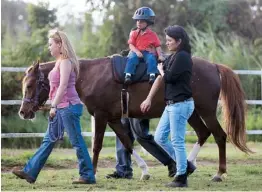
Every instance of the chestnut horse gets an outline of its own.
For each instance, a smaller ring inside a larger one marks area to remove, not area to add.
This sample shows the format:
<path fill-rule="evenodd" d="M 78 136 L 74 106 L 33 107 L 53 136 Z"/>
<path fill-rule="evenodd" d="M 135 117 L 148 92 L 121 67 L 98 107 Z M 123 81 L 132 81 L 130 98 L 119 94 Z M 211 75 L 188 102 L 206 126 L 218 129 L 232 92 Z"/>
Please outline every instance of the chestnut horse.
<path fill-rule="evenodd" d="M 244 94 L 238 76 L 229 68 L 220 64 L 215 64 L 200 58 L 193 57 L 192 87 L 195 104 L 195 109 L 192 115 L 188 121 L 197 134 L 198 140 L 194 147 L 189 160 L 194 160 L 200 148 L 212 133 L 218 146 L 219 150 L 219 167 L 217 173 L 213 178 L 214 181 L 221 181 L 223 173 L 226 173 L 226 140 L 227 136 L 232 143 L 243 152 L 247 153 L 252 152 L 246 145 L 245 111 L 246 107 Z M 93 166 L 96 173 L 98 159 L 102 146 L 105 131 L 107 123 L 111 127 L 129 152 L 132 153 L 132 143 L 121 123 L 121 93 L 122 85 L 114 81 L 110 56 L 91 60 L 80 60 L 80 74 L 76 85 L 80 98 L 87 108 L 88 112 L 95 118 L 95 129 L 93 155 Z M 23 80 L 23 101 L 19 113 L 20 116 L 25 119 L 30 119 L 34 118 L 36 112 L 44 103 L 48 98 L 49 87 L 48 74 L 53 67 L 55 62 L 42 63 L 40 66 L 39 62 L 29 67 Z M 130 97 L 129 106 L 129 117 L 138 118 L 155 118 L 160 117 L 164 109 L 164 85 L 153 99 L 151 108 L 148 113 L 143 114 L 140 109 L 140 104 L 146 97 L 151 87 L 147 82 L 130 85 L 128 89 Z M 222 104 L 223 118 L 225 125 L 225 132 L 221 127 L 217 119 L 216 114 L 219 96 L 221 97 Z"/>

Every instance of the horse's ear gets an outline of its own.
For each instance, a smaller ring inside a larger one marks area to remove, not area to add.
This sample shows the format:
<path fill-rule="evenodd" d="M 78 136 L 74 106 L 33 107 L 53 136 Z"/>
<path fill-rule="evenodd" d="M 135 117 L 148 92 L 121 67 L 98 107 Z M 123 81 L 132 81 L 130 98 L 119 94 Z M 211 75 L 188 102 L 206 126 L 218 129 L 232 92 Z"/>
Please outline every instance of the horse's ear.
<path fill-rule="evenodd" d="M 35 61 L 33 67 L 35 71 L 37 71 L 39 67 L 39 61 L 38 59 L 36 63 Z"/>
<path fill-rule="evenodd" d="M 39 61 L 38 59 L 35 65 L 36 68 L 40 67 L 39 66 Z"/>
<path fill-rule="evenodd" d="M 39 58 L 37 61 L 33 61 L 33 66 L 38 65 L 39 65 L 40 61 L 39 63 Z"/>

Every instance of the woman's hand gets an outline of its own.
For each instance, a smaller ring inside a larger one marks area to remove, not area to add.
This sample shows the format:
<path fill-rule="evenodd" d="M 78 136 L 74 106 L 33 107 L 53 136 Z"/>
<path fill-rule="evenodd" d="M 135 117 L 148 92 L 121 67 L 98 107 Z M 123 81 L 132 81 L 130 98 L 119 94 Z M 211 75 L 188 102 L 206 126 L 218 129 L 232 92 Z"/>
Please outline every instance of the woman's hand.
<path fill-rule="evenodd" d="M 56 108 L 51 108 L 49 114 L 49 115 L 52 119 L 56 114 Z"/>
<path fill-rule="evenodd" d="M 147 99 L 142 102 L 140 106 L 140 108 L 143 113 L 148 112 L 151 106 L 151 100 L 147 98 Z"/>

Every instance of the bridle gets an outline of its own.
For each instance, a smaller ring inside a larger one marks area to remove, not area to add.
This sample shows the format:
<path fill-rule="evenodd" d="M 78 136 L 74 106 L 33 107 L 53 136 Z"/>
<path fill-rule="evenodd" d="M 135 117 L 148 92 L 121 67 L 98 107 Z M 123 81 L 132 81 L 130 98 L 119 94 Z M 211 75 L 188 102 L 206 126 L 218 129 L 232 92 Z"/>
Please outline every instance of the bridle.
<path fill-rule="evenodd" d="M 38 75 L 37 80 L 36 85 L 37 83 L 36 89 L 36 93 L 34 97 L 30 98 L 23 98 L 23 100 L 22 101 L 26 103 L 34 103 L 33 110 L 33 112 L 35 112 L 39 109 L 46 103 L 47 99 L 44 99 L 40 104 L 40 99 L 39 99 L 41 95 L 43 96 L 42 92 L 45 91 L 47 92 L 47 96 L 48 94 L 50 89 L 49 84 L 49 82 L 47 78 L 45 80 L 45 76 L 44 73 L 39 70 L 37 77 Z M 34 75 L 27 74 L 27 76 L 32 76 Z"/>

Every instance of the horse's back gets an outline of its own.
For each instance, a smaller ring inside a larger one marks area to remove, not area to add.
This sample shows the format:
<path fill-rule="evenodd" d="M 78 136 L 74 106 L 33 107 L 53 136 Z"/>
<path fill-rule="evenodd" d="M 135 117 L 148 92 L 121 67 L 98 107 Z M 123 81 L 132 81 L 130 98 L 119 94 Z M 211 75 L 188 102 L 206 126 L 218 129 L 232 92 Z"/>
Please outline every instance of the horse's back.
<path fill-rule="evenodd" d="M 191 83 L 194 101 L 195 101 L 196 107 L 200 107 L 206 111 L 211 111 L 216 109 L 218 99 L 220 91 L 220 82 L 219 73 L 216 65 L 206 60 L 197 57 L 193 57 L 193 62 L 192 79 Z M 131 117 L 155 118 L 160 116 L 163 111 L 165 105 L 164 100 L 164 82 L 153 99 L 151 108 L 148 113 L 142 114 L 140 109 L 140 105 L 146 98 L 150 90 L 151 86 L 147 83 L 140 83 L 129 86 L 128 90 L 130 95 L 129 112 Z"/>
<path fill-rule="evenodd" d="M 108 115 L 115 118 L 121 116 L 121 97 L 120 99 L 122 85 L 114 81 L 113 76 L 111 60 L 110 58 L 100 58 L 102 59 L 90 60 L 84 60 L 80 61 L 80 77 L 78 80 L 78 88 L 82 101 L 84 101 L 91 115 L 96 110 L 108 111 Z M 197 57 L 193 57 L 192 87 L 193 97 L 195 101 L 196 107 L 206 108 L 210 109 L 210 105 L 216 107 L 220 91 L 220 82 L 219 73 L 216 64 L 211 63 L 208 61 Z M 155 118 L 160 116 L 165 106 L 164 99 L 164 82 L 160 89 L 157 93 L 152 102 L 152 106 L 149 112 L 143 115 L 140 109 L 140 105 L 146 98 L 152 86 L 145 82 L 131 85 L 127 88 L 130 95 L 129 108 L 129 113 L 130 117 L 139 118 Z"/>
<path fill-rule="evenodd" d="M 104 58 L 94 59 L 84 59 L 80 60 L 80 72 L 79 77 L 77 83 L 77 90 L 81 99 L 85 104 L 89 112 L 93 115 L 98 111 L 108 111 L 109 116 L 121 116 L 120 97 L 121 85 L 116 83 L 113 79 L 111 60 L 108 56 Z"/>
<path fill-rule="evenodd" d="M 196 105 L 201 107 L 208 106 L 210 109 L 209 105 L 214 106 L 212 110 L 216 108 L 216 105 L 219 97 L 220 91 L 220 78 L 218 69 L 216 65 L 216 64 L 210 62 L 201 58 L 197 57 L 193 57 L 193 69 L 191 87 L 192 85 L 193 96 Z"/>

